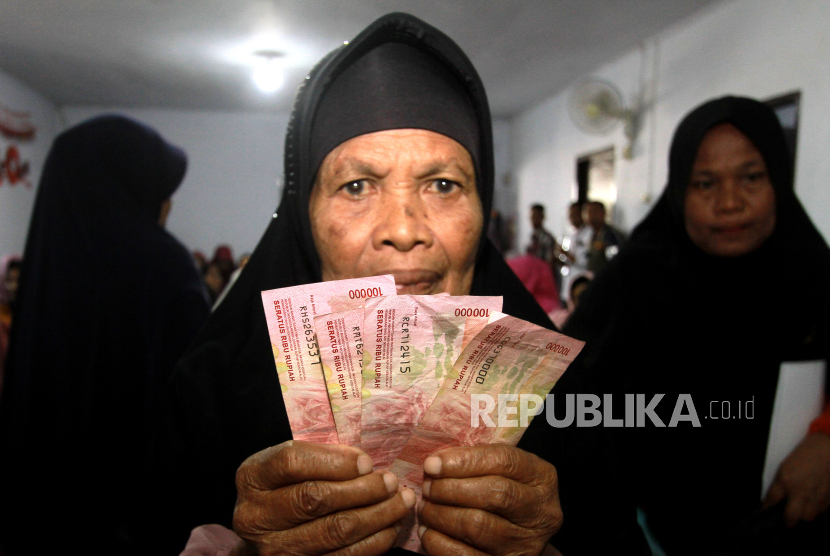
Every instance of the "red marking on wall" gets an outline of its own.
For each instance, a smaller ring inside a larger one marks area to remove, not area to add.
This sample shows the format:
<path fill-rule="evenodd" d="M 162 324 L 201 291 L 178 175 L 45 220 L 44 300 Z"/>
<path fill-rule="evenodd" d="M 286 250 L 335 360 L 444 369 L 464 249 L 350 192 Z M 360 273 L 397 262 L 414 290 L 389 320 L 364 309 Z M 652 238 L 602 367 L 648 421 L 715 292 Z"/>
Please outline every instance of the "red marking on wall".
<path fill-rule="evenodd" d="M 21 162 L 19 152 L 15 145 L 10 145 L 7 149 L 4 157 L 0 162 L 0 187 L 7 181 L 10 186 L 14 186 L 19 183 L 31 188 L 31 184 L 27 177 L 29 173 L 29 161 Z"/>
<path fill-rule="evenodd" d="M 0 186 L 7 182 L 10 186 L 21 184 L 31 188 L 31 183 L 28 178 L 30 167 L 28 160 L 22 160 L 17 144 L 12 143 L 4 151 L 0 146 Z M 30 113 L 14 111 L 0 105 L 0 136 L 16 141 L 30 141 L 34 139 L 36 131 L 35 126 L 30 122 Z"/>
<path fill-rule="evenodd" d="M 21 141 L 29 141 L 35 138 L 36 129 L 29 119 L 31 115 L 27 112 L 17 112 L 0 105 L 0 135 L 6 138 Z"/>

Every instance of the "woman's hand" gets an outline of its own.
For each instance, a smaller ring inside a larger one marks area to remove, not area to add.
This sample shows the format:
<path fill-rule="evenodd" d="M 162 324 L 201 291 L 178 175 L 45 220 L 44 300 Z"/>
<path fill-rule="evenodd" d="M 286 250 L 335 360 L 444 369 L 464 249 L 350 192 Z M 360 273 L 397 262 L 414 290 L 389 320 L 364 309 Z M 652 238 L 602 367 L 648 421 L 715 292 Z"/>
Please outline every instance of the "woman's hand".
<path fill-rule="evenodd" d="M 439 451 L 425 460 L 424 469 L 427 477 L 423 485 L 424 501 L 419 508 L 420 528 L 419 533 L 424 549 L 431 555 L 445 554 L 538 555 L 545 550 L 549 539 L 561 526 L 563 518 L 559 501 L 557 476 L 555 467 L 536 456 L 517 448 L 499 444 L 482 446 L 451 448 Z"/>
<path fill-rule="evenodd" d="M 414 505 L 416 495 L 409 489 L 398 490 L 398 481 L 392 473 L 372 472 L 372 459 L 359 449 L 341 445 L 324 445 L 299 441 L 289 441 L 254 454 L 242 464 L 236 474 L 237 498 L 233 522 L 235 532 L 247 542 L 250 554 L 311 555 L 333 553 L 355 555 L 384 553 L 392 547 L 398 534 L 397 522 L 403 519 Z"/>
<path fill-rule="evenodd" d="M 765 508 L 772 506 L 787 498 L 784 514 L 785 521 L 789 527 L 793 527 L 799 520 L 812 521 L 819 514 L 827 510 L 830 505 L 830 436 L 822 433 L 813 433 L 808 435 L 788 456 L 781 465 L 764 501 Z"/>

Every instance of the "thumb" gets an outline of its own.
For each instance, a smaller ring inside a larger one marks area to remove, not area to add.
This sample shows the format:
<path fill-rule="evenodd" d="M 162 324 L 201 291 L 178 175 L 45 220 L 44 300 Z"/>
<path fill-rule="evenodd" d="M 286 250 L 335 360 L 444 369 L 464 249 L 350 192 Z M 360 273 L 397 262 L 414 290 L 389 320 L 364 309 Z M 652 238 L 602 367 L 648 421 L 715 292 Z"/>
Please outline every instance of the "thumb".
<path fill-rule="evenodd" d="M 804 497 L 796 496 L 790 498 L 787 503 L 784 514 L 784 519 L 787 527 L 791 528 L 795 526 L 802 517 L 804 510 L 805 502 Z"/>
<path fill-rule="evenodd" d="M 762 508 L 766 509 L 774 506 L 786 498 L 787 494 L 787 490 L 784 484 L 781 480 L 779 476 L 776 476 L 763 501 Z"/>

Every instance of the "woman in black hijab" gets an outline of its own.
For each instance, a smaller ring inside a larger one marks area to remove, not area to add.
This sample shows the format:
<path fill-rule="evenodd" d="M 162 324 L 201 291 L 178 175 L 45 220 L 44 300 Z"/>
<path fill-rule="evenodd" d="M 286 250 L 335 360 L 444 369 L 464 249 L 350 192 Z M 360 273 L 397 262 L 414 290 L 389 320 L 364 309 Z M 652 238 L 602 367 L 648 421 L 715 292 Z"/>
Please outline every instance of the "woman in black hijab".
<path fill-rule="evenodd" d="M 44 166 L 28 236 L 0 411 L 0 491 L 3 554 L 58 553 L 80 546 L 87 553 L 112 553 L 119 523 L 125 516 L 126 501 L 133 496 L 149 454 L 151 419 L 159 396 L 175 364 L 210 312 L 201 282 L 187 250 L 163 228 L 172 195 L 184 177 L 187 157 L 182 150 L 165 142 L 154 130 L 123 117 L 107 115 L 85 122 L 57 136 Z"/>
<path fill-rule="evenodd" d="M 580 368 L 571 368 L 556 387 L 562 391 L 614 393 L 617 407 L 624 405 L 623 393 L 645 394 L 646 403 L 656 394 L 666 395 L 655 412 L 668 426 L 680 394 L 690 394 L 700 426 L 681 421 L 676 428 L 656 428 L 647 421 L 645 428 L 615 429 L 621 475 L 631 477 L 638 502 L 644 508 L 650 528 L 669 554 L 706 553 L 727 547 L 775 553 L 769 535 L 784 530 L 771 527 L 757 528 L 768 535 L 764 541 L 753 541 L 747 520 L 761 507 L 761 478 L 780 363 L 828 358 L 830 354 L 830 251 L 794 194 L 790 161 L 781 128 L 774 113 L 761 103 L 747 98 L 725 97 L 707 102 L 689 113 L 676 130 L 670 152 L 668 185 L 655 207 L 634 232 L 628 246 L 593 283 L 564 329 L 567 334 L 587 342 Z M 789 520 L 811 519 L 830 502 L 830 436 L 818 433 L 809 436 L 782 467 L 775 489 L 787 494 L 786 515 Z M 814 477 L 801 484 L 789 472 L 794 464 Z M 722 401 L 731 404 L 731 419 L 721 414 Z"/>
<path fill-rule="evenodd" d="M 407 511 L 401 493 L 390 498 L 378 473 L 355 479 L 361 464 L 356 449 L 298 443 L 284 445 L 292 436 L 282 401 L 260 297 L 261 291 L 330 279 L 365 276 L 388 271 L 395 274 L 402 293 L 450 293 L 504 296 L 504 311 L 542 326 L 553 326 L 485 237 L 493 190 L 493 153 L 489 110 L 482 83 L 468 59 L 447 36 L 410 15 L 393 13 L 376 21 L 351 42 L 327 56 L 308 76 L 299 92 L 287 132 L 285 152 L 285 189 L 279 209 L 241 276 L 175 371 L 151 498 L 140 511 L 133 532 L 136 543 L 170 554 L 182 548 L 192 527 L 213 522 L 230 528 L 236 502 L 236 530 L 252 541 L 278 540 L 279 529 L 307 524 L 305 540 L 292 545 L 298 552 L 330 541 L 330 528 L 317 529 L 311 517 L 295 521 L 283 514 L 285 492 L 304 493 L 314 483 L 337 489 L 353 478 L 371 498 L 360 503 L 390 522 L 371 531 L 360 525 L 344 533 L 337 546 L 364 539 L 363 548 L 386 549 L 395 537 L 391 524 Z M 541 548 L 559 523 L 553 467 L 522 450 L 508 449 L 486 457 L 493 447 L 470 449 L 486 465 L 498 466 L 504 457 L 517 457 L 541 493 L 529 507 L 534 521 L 512 545 Z M 311 516 L 329 514 L 344 508 L 342 494 L 330 494 Z M 460 547 L 450 536 L 427 531 L 424 544 Z M 466 540 L 470 544 L 498 537 L 489 524 Z M 303 464 L 293 469 L 305 478 L 286 480 L 285 461 Z M 410 171 L 426 161 L 434 167 L 418 178 Z M 368 213 L 343 208 L 359 206 L 366 199 L 374 199 Z M 476 498 L 488 502 L 490 491 L 483 485 Z M 267 521 L 257 531 L 250 521 L 257 516 Z M 261 508 L 255 501 L 271 500 L 271 506 Z M 300 482 L 317 478 L 321 483 Z"/>

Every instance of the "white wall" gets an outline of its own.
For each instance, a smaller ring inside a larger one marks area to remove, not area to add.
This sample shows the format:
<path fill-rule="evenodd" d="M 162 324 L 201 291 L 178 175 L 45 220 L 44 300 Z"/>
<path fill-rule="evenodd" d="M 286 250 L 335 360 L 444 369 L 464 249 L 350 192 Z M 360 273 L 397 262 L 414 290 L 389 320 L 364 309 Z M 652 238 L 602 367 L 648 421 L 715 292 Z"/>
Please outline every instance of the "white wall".
<path fill-rule="evenodd" d="M 493 129 L 494 157 L 494 180 L 495 184 L 494 199 L 494 208 L 503 214 L 509 215 L 516 209 L 516 190 L 511 181 L 510 168 L 510 158 L 511 126 L 509 120 L 499 119 L 494 119 L 492 123 Z"/>
<path fill-rule="evenodd" d="M 19 152 L 21 161 L 29 164 L 28 186 L 20 183 L 12 186 L 7 179 L 0 180 L 0 259 L 6 255 L 23 252 L 29 222 L 42 167 L 54 136 L 59 127 L 56 107 L 44 97 L 9 75 L 0 70 L 0 104 L 6 109 L 16 112 L 29 113 L 29 120 L 36 129 L 34 139 L 25 141 L 0 136 L 0 160 L 5 160 L 8 147 L 15 144 Z"/>
<path fill-rule="evenodd" d="M 589 135 L 579 130 L 567 115 L 570 90 L 551 98 L 513 119 L 512 149 L 513 175 L 518 185 L 519 235 L 518 247 L 523 247 L 530 238 L 529 208 L 534 202 L 546 205 L 546 227 L 559 238 L 565 230 L 568 204 L 576 197 L 576 157 L 612 146 L 615 146 L 615 169 L 618 186 L 618 202 L 614 220 L 622 225 L 640 216 L 629 214 L 631 189 L 621 185 L 625 178 L 635 174 L 637 157 L 631 161 L 623 160 L 621 154 L 626 143 L 621 127 L 607 136 Z M 627 102 L 638 92 L 641 54 L 638 50 L 595 72 L 593 76 L 613 82 L 620 90 Z M 640 144 L 635 146 L 635 152 L 642 151 Z"/>
<path fill-rule="evenodd" d="M 91 117 L 106 113 L 119 113 L 138 120 L 156 129 L 165 139 L 184 148 L 188 154 L 188 169 L 183 183 L 173 198 L 173 208 L 166 227 L 191 250 L 203 250 L 210 258 L 216 245 L 225 243 L 232 246 L 235 258 L 254 249 L 280 200 L 284 137 L 289 114 L 200 112 L 157 109 L 132 109 L 89 107 L 64 107 L 63 112 L 68 127 Z"/>
<path fill-rule="evenodd" d="M 623 160 L 621 154 L 626 143 L 621 128 L 604 137 L 588 135 L 574 127 L 567 113 L 567 101 L 573 87 L 512 119 L 512 172 L 518 185 L 519 214 L 535 201 L 548 205 L 548 226 L 556 235 L 566 228 L 566 206 L 574 194 L 576 157 L 613 145 L 617 154 L 615 169 L 619 194 L 615 222 L 629 231 L 647 212 L 661 191 L 666 178 L 668 149 L 673 131 L 684 115 L 705 100 L 730 93 L 764 99 L 797 90 L 802 91 L 798 142 L 796 190 L 807 211 L 825 237 L 830 237 L 830 193 L 826 188 L 830 171 L 830 35 L 830 0 L 735 0 L 715 5 L 646 42 L 644 46 L 589 74 L 612 82 L 620 88 L 627 103 L 636 103 L 640 90 L 646 110 L 632 160 Z M 526 241 L 531 229 L 525 218 L 520 218 L 520 239 Z"/>

